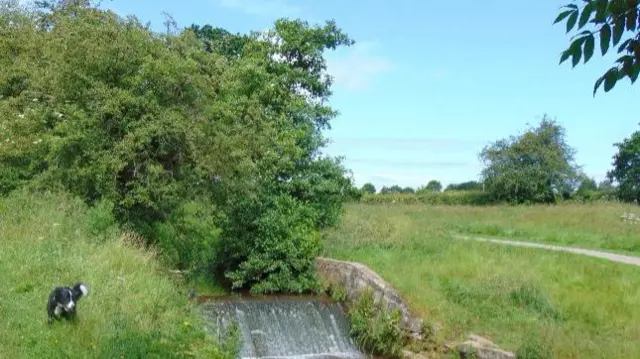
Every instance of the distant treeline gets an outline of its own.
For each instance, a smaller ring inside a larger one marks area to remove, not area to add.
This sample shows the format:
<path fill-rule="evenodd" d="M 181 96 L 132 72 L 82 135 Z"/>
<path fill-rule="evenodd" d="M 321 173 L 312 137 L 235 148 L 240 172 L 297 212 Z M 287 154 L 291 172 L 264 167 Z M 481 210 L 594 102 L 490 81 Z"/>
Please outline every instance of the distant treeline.
<path fill-rule="evenodd" d="M 495 205 L 509 202 L 494 197 L 491 193 L 483 189 L 483 184 L 478 181 L 468 181 L 457 184 L 449 184 L 443 191 L 431 189 L 427 186 L 416 188 L 395 186 L 385 186 L 378 192 L 370 190 L 375 188 L 373 184 L 367 183 L 360 189 L 361 195 L 353 198 L 360 203 L 379 204 L 395 203 L 406 204 L 455 205 Z M 569 201 L 580 202 L 613 201 L 618 200 L 615 187 L 607 179 L 597 184 L 593 179 L 585 178 L 573 192 L 556 195 L 555 202 L 565 202 Z M 535 203 L 526 201 L 522 203 Z"/>

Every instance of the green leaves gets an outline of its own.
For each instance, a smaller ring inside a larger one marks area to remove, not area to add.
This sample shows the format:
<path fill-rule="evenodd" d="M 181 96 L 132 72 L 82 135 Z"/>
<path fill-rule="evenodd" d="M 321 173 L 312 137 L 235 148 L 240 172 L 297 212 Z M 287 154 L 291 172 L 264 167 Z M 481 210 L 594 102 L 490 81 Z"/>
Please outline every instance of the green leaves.
<path fill-rule="evenodd" d="M 567 10 L 565 11 L 560 13 L 557 17 L 554 22 L 554 24 L 556 24 L 561 21 L 565 19 L 568 16 L 574 12 L 573 10 Z"/>
<path fill-rule="evenodd" d="M 603 56 L 607 53 L 611 39 L 611 34 L 612 34 L 610 25 L 609 24 L 605 24 L 601 27 L 600 32 L 600 44 L 601 52 Z"/>
<path fill-rule="evenodd" d="M 617 45 L 620 41 L 625 30 L 625 17 L 623 16 L 618 16 L 615 20 L 613 26 L 613 46 Z"/>
<path fill-rule="evenodd" d="M 600 86 L 604 83 L 604 91 L 609 92 L 615 85 L 618 80 L 619 76 L 619 71 L 617 67 L 612 67 L 602 76 L 597 80 L 594 86 L 593 93 L 594 96 Z"/>
<path fill-rule="evenodd" d="M 636 131 L 630 137 L 625 139 L 620 143 L 615 144 L 617 151 L 613 158 L 613 168 L 607 175 L 608 178 L 618 183 L 617 190 L 617 195 L 619 199 L 625 202 L 629 202 L 640 201 L 640 186 L 638 186 L 638 178 L 640 178 L 640 131 Z"/>
<path fill-rule="evenodd" d="M 637 79 L 640 68 L 640 34 L 639 30 L 640 14 L 640 1 L 608 0 L 583 0 L 584 5 L 581 9 L 577 4 L 569 4 L 565 6 L 555 19 L 554 24 L 566 20 L 566 32 L 583 29 L 588 24 L 593 24 L 594 28 L 585 30 L 571 37 L 570 46 L 560 54 L 560 65 L 571 58 L 572 68 L 576 66 L 582 58 L 585 64 L 593 58 L 597 40 L 601 41 L 599 46 L 602 56 L 606 55 L 612 45 L 617 47 L 617 52 L 621 55 L 617 60 L 618 66 L 609 70 L 594 83 L 594 95 L 603 84 L 606 93 L 614 88 L 617 81 L 627 76 L 633 85 Z M 623 41 L 625 32 L 631 33 L 629 38 Z M 635 55 L 629 58 L 624 52 Z"/>
<path fill-rule="evenodd" d="M 0 144 L 0 191 L 13 189 L 36 176 L 48 186 L 59 186 L 88 202 L 107 200 L 113 203 L 117 219 L 162 249 L 166 259 L 177 266 L 208 269 L 212 263 L 219 264 L 233 282 L 262 291 L 302 291 L 314 287 L 313 262 L 319 244 L 318 229 L 336 224 L 348 190 L 353 186 L 339 160 L 317 158 L 325 142 L 321 131 L 337 113 L 327 105 L 331 85 L 323 77 L 326 68 L 325 51 L 353 43 L 331 20 L 321 26 L 309 26 L 305 21 L 278 19 L 269 39 L 237 34 L 209 26 L 194 26 L 179 33 L 158 35 L 133 19 L 95 8 L 76 7 L 47 9 L 47 17 L 23 15 L 0 41 Z M 218 252 L 218 239 L 226 245 Z"/>
<path fill-rule="evenodd" d="M 591 34 L 586 37 L 586 39 L 584 45 L 584 63 L 587 63 L 592 57 L 594 52 L 595 44 L 595 37 Z"/>
<path fill-rule="evenodd" d="M 482 173 L 486 189 L 492 200 L 522 203 L 527 202 L 553 202 L 555 198 L 553 192 L 563 190 L 577 176 L 577 167 L 573 160 L 574 150 L 567 145 L 563 128 L 545 115 L 539 126 L 530 129 L 520 136 L 499 140 L 484 148 L 480 154 L 482 161 L 487 164 Z"/>
<path fill-rule="evenodd" d="M 573 11 L 569 17 L 566 24 L 566 33 L 568 33 L 572 30 L 576 23 L 578 19 L 578 11 L 576 10 L 577 11 Z"/>
<path fill-rule="evenodd" d="M 594 10 L 594 7 L 593 2 L 589 2 L 583 9 L 579 19 L 578 28 L 579 29 L 583 28 L 586 25 Z"/>

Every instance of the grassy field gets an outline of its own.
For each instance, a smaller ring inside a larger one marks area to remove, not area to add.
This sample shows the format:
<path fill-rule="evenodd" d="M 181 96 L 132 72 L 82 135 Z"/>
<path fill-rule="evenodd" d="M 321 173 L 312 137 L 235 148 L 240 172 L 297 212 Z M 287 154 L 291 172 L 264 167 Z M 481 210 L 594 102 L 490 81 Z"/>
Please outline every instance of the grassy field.
<path fill-rule="evenodd" d="M 352 218 L 354 213 L 358 211 L 358 221 L 367 221 L 371 218 L 385 217 L 389 219 L 374 229 L 376 238 L 386 238 L 391 241 L 406 240 L 408 235 L 427 233 L 440 235 L 459 234 L 469 234 L 481 236 L 489 236 L 543 243 L 566 245 L 624 253 L 640 255 L 640 223 L 634 225 L 621 221 L 621 214 L 632 213 L 640 218 L 640 207 L 613 203 L 599 203 L 597 204 L 564 204 L 553 206 L 492 206 L 488 207 L 454 206 L 403 205 L 399 204 L 362 206 L 352 204 L 347 207 Z"/>
<path fill-rule="evenodd" d="M 522 207 L 491 207 L 487 208 L 411 206 L 407 205 L 353 205 L 347 206 L 347 212 L 340 227 L 325 233 L 325 255 L 340 259 L 357 261 L 367 264 L 395 286 L 407 300 L 414 311 L 432 322 L 442 324 L 442 336 L 447 340 L 459 339 L 471 332 L 488 337 L 506 349 L 529 354 L 528 358 L 640 358 L 640 305 L 640 268 L 571 254 L 456 240 L 450 238 L 451 233 L 471 233 L 496 236 L 505 236 L 531 241 L 557 243 L 638 252 L 640 226 L 621 223 L 619 216 L 626 211 L 638 213 L 638 209 L 619 205 L 577 205 Z"/>
<path fill-rule="evenodd" d="M 0 358 L 142 358 L 221 358 L 225 354 L 212 338 L 205 335 L 204 326 L 185 296 L 179 293 L 179 284 L 173 283 L 161 269 L 153 254 L 135 245 L 135 239 L 120 232 L 112 226 L 108 216 L 98 210 L 88 212 L 82 204 L 62 196 L 20 196 L 0 200 L 0 271 L 2 277 L 0 287 Z M 78 280 L 86 281 L 91 293 L 79 302 L 78 322 L 58 322 L 48 326 L 45 306 L 49 291 L 55 286 L 63 284 L 69 285 Z"/>

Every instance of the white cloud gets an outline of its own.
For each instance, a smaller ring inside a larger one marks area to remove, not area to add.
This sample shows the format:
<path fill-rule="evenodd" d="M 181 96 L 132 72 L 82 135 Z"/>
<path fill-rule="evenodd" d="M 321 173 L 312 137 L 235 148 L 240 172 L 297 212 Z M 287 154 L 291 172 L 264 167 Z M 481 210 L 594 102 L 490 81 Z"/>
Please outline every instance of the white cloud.
<path fill-rule="evenodd" d="M 341 57 L 330 57 L 327 61 L 327 66 L 329 74 L 333 76 L 335 85 L 344 87 L 350 90 L 356 91 L 364 89 L 369 86 L 372 80 L 377 76 L 391 69 L 391 65 L 389 61 L 382 56 L 372 53 L 377 44 L 371 42 L 364 42 L 360 43 L 356 43 L 353 47 L 346 50 L 347 54 Z"/>
<path fill-rule="evenodd" d="M 254 15 L 268 15 L 289 16 L 299 14 L 302 10 L 301 6 L 290 3 L 285 0 L 218 0 L 218 4 L 223 7 L 240 11 Z"/>

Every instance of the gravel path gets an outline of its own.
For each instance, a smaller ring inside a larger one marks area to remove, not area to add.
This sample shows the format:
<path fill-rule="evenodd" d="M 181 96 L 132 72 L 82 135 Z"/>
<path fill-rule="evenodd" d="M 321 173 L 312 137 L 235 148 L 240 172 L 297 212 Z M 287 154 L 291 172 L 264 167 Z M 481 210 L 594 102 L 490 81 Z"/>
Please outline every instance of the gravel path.
<path fill-rule="evenodd" d="M 640 257 L 636 257 L 623 255 L 600 251 L 571 247 L 544 244 L 509 240 L 488 238 L 467 236 L 457 235 L 453 235 L 453 238 L 457 239 L 496 243 L 499 244 L 524 247 L 529 247 L 545 249 L 555 251 L 560 251 L 567 252 L 609 260 L 615 262 L 635 265 L 640 267 Z"/>

